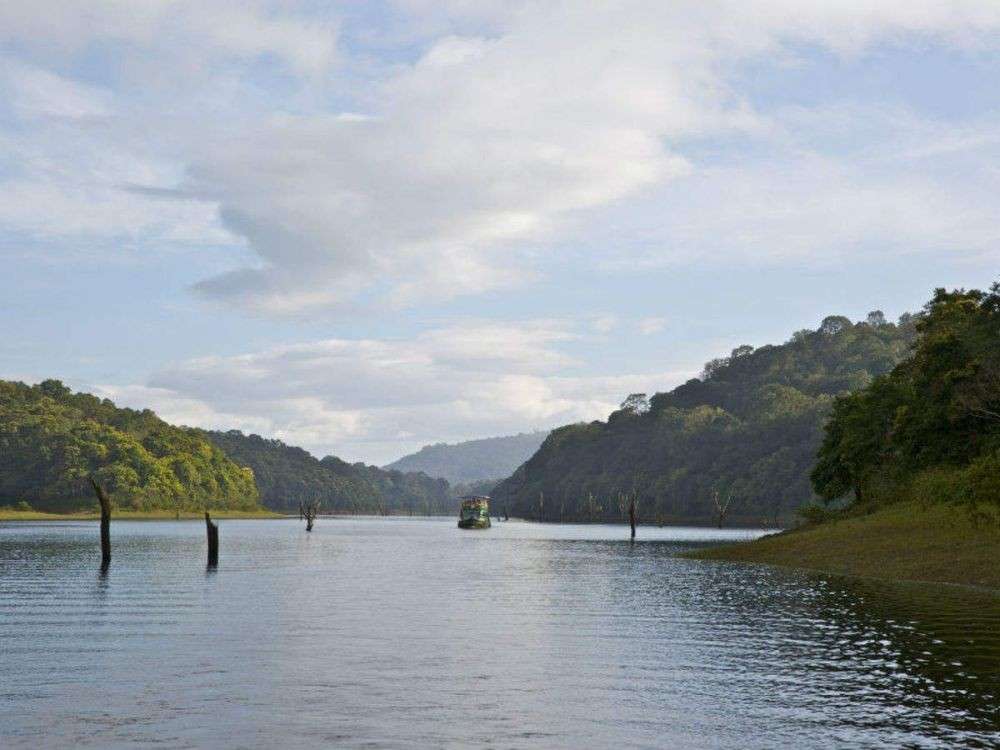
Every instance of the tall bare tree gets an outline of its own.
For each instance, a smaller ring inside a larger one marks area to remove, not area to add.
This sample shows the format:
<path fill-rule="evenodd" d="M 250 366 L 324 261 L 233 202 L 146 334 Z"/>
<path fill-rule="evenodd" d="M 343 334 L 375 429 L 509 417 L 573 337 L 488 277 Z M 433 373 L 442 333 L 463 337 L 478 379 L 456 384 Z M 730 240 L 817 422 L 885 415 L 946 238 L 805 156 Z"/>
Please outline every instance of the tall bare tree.
<path fill-rule="evenodd" d="M 717 490 L 713 492 L 713 497 L 715 508 L 715 515 L 717 527 L 721 529 L 728 513 L 733 506 L 734 503 L 739 504 L 739 498 L 729 492 L 724 500 L 720 497 L 720 493 Z"/>

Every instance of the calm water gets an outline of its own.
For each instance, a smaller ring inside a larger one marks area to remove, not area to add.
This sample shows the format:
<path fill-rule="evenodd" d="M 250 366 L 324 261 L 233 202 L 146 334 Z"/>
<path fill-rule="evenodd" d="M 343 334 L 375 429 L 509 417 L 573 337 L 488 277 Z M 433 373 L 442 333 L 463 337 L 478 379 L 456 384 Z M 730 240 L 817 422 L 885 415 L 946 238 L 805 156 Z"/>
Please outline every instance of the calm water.
<path fill-rule="evenodd" d="M 220 521 L 220 568 L 206 573 L 203 523 L 114 522 L 114 561 L 107 577 L 99 577 L 96 523 L 0 524 L 0 747 L 157 745 L 163 747 L 682 747 L 687 748 L 1000 747 L 1000 602 L 993 597 L 944 588 L 876 586 L 765 568 L 677 559 L 676 552 L 720 538 L 748 534 L 697 529 L 640 529 L 641 541 L 630 546 L 621 527 L 500 524 L 485 532 L 462 532 L 451 519 L 321 519 L 309 536 L 298 521 Z"/>

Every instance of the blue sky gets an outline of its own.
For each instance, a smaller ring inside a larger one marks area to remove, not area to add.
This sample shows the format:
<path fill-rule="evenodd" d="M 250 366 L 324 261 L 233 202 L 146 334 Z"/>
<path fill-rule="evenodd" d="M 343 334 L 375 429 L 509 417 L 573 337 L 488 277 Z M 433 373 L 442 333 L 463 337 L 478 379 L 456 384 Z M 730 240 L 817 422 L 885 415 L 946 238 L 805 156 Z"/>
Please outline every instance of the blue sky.
<path fill-rule="evenodd" d="M 523 2 L 151 2 L 96 2 L 5 2 L 0 17 L 0 377 L 35 381 L 51 376 L 182 423 L 250 430 L 353 460 L 383 463 L 427 443 L 501 434 L 602 417 L 629 392 L 667 390 L 740 343 L 775 343 L 833 313 L 858 318 L 876 307 L 893 316 L 920 307 L 935 286 L 985 286 L 997 278 L 1000 127 L 1000 6 L 992 2 L 679 2 L 545 3 Z"/>

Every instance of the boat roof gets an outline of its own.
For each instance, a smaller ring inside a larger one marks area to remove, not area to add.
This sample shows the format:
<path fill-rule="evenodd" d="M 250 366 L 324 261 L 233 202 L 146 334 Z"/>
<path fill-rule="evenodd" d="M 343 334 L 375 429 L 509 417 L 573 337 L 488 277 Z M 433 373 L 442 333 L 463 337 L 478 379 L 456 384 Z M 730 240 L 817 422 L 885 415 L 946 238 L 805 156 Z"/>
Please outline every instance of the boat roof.
<path fill-rule="evenodd" d="M 491 500 L 490 496 L 482 495 L 466 495 L 458 499 L 465 501 L 480 501 L 478 500 L 486 501 Z"/>

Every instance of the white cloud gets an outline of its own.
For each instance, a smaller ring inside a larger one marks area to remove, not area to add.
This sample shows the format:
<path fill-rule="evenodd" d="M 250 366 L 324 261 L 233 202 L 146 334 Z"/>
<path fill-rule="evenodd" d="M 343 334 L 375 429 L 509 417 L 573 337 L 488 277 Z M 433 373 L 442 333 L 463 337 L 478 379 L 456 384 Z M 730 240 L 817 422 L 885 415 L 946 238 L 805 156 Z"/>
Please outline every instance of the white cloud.
<path fill-rule="evenodd" d="M 151 242 L 204 231 L 216 244 L 239 237 L 253 253 L 254 262 L 207 279 L 196 288 L 212 298 L 278 312 L 342 304 L 367 294 L 401 305 L 509 286 L 534 277 L 533 258 L 566 232 L 579 236 L 592 213 L 655 195 L 671 218 L 666 228 L 643 216 L 624 236 L 649 228 L 657 262 L 703 254 L 713 233 L 726 236 L 714 253 L 799 255 L 818 243 L 832 252 L 850 251 L 860 237 L 916 237 L 982 246 L 995 240 L 982 205 L 947 181 L 905 170 L 883 178 L 858 169 L 857 156 L 805 152 L 775 163 L 698 164 L 689 142 L 723 135 L 743 142 L 785 138 L 782 128 L 822 131 L 822 120 L 792 122 L 752 108 L 736 85 L 742 64 L 791 56 L 803 46 L 818 45 L 842 55 L 859 55 L 877 43 L 943 43 L 965 48 L 997 46 L 1000 6 L 991 0 L 882 0 L 810 0 L 622 1 L 614 3 L 401 1 L 395 7 L 426 21 L 423 34 L 437 34 L 411 62 L 338 59 L 336 9 L 318 18 L 312 5 L 291 2 L 67 0 L 0 4 L 0 36 L 43 68 L 18 103 L 22 118 L 111 114 L 115 126 L 87 136 L 95 157 L 105 150 L 173 166 L 139 184 L 175 189 L 188 202 L 178 210 L 97 187 L 88 212 L 88 182 L 77 177 L 29 174 L 9 185 L 13 198 L 0 217 L 5 226 L 36 233 L 101 231 L 116 238 L 115 206 L 122 205 L 121 224 Z M 100 44 L 127 63 L 112 99 L 68 75 L 77 56 Z M 340 60 L 360 78 L 339 78 L 333 63 Z M 161 210 L 159 225 L 135 216 Z M 866 131 L 855 121 L 852 138 Z"/>
<path fill-rule="evenodd" d="M 545 320 L 503 324 L 476 322 L 427 331 L 413 340 L 365 339 L 335 339 L 275 348 L 246 355 L 191 360 L 159 371 L 146 386 L 103 386 L 100 393 L 126 404 L 151 407 L 169 421 L 207 427 L 244 429 L 274 436 L 322 454 L 328 452 L 371 462 L 385 462 L 429 442 L 503 434 L 605 417 L 629 391 L 642 390 L 651 392 L 673 386 L 691 374 L 670 372 L 605 376 L 563 374 L 572 361 L 562 347 L 580 336 L 565 322 Z"/>
<path fill-rule="evenodd" d="M 286 3 L 255 0 L 144 0 L 140 2 L 128 0 L 6 0 L 0 6 L 0 39 L 13 42 L 34 52 L 68 58 L 93 46 L 128 45 L 137 59 L 149 61 L 150 56 L 187 61 L 181 68 L 187 73 L 191 64 L 202 65 L 232 57 L 248 60 L 267 54 L 274 55 L 297 71 L 313 74 L 321 72 L 332 62 L 336 51 L 337 25 L 335 19 L 308 19 L 288 13 Z M 164 69 L 159 76 L 169 78 L 174 72 Z"/>
<path fill-rule="evenodd" d="M 594 331 L 598 333 L 605 334 L 609 333 L 616 328 L 619 322 L 618 316 L 610 314 L 596 316 L 591 322 L 591 326 Z"/>
<path fill-rule="evenodd" d="M 645 335 L 650 335 L 661 332 L 666 327 L 666 319 L 661 317 L 649 317 L 641 319 L 638 323 L 638 329 L 640 334 Z"/>
<path fill-rule="evenodd" d="M 958 127 L 917 118 L 908 112 L 844 106 L 812 110 L 790 109 L 774 113 L 768 135 L 751 149 L 734 153 L 654 192 L 606 223 L 613 228 L 618 250 L 597 261 L 604 267 L 628 271 L 695 261 L 755 261 L 769 264 L 807 261 L 818 265 L 867 253 L 895 255 L 935 252 L 959 257 L 998 256 L 1000 230 L 992 197 L 1000 190 L 1000 174 L 993 165 L 1000 156 L 1000 121 L 989 120 Z M 598 231 L 591 242 L 609 242 L 613 237 Z"/>
<path fill-rule="evenodd" d="M 853 231 L 891 234 L 946 190 L 938 185 L 851 183 L 841 164 L 813 164 L 809 174 L 748 175 L 695 170 L 684 154 L 685 139 L 723 133 L 766 133 L 772 126 L 732 89 L 725 73 L 747 59 L 787 52 L 787 45 L 817 43 L 841 53 L 857 54 L 876 39 L 916 33 L 957 44 L 980 43 L 1000 25 L 1000 7 L 990 3 L 895 3 L 759 2 L 675 3 L 628 2 L 605 4 L 525 3 L 505 14 L 492 7 L 482 16 L 497 32 L 490 37 L 450 36 L 438 39 L 414 64 L 396 69 L 369 96 L 376 119 L 357 125 L 318 115 L 272 122 L 257 133 L 195 162 L 191 189 L 221 202 L 226 227 L 247 240 L 262 264 L 207 281 L 200 291 L 235 302 L 283 310 L 334 303 L 377 284 L 399 303 L 488 290 L 522 281 L 530 271 L 519 248 L 547 241 L 580 220 L 584 211 L 611 205 L 671 179 L 688 176 L 694 196 L 671 196 L 694 231 L 704 229 L 698 213 L 714 210 L 703 194 L 731 178 L 722 224 L 761 211 L 764 227 L 751 226 L 735 239 L 755 243 L 770 222 L 786 228 L 782 210 L 803 233 L 790 244 L 804 244 L 843 222 L 827 218 L 808 232 L 809 222 L 840 213 L 836 204 L 850 198 L 843 211 L 864 211 Z M 826 203 L 807 200 L 816 186 L 834 190 Z M 481 16 L 460 2 L 446 7 L 462 16 Z M 865 208 L 889 200 L 889 212 Z"/>
<path fill-rule="evenodd" d="M 36 67 L 0 59 L 0 87 L 8 91 L 8 100 L 17 114 L 24 119 L 30 120 L 40 117 L 52 117 L 72 119 L 82 119 L 106 117 L 110 114 L 112 94 L 106 89 L 77 82 Z"/>

